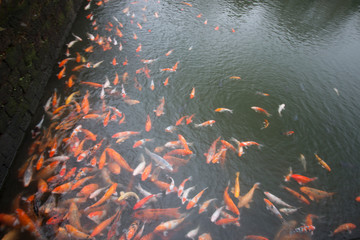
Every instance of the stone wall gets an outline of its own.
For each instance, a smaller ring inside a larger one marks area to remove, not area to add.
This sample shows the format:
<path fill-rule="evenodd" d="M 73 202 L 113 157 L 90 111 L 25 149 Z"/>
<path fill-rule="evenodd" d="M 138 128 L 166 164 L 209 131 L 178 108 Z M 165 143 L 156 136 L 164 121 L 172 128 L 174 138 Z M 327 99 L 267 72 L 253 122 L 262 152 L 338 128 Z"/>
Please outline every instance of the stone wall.
<path fill-rule="evenodd" d="M 9 168 L 24 137 L 25 133 L 29 131 L 29 125 L 42 97 L 46 85 L 59 56 L 62 47 L 83 0 L 0 0 L 0 120 L 0 189 L 5 178 Z"/>

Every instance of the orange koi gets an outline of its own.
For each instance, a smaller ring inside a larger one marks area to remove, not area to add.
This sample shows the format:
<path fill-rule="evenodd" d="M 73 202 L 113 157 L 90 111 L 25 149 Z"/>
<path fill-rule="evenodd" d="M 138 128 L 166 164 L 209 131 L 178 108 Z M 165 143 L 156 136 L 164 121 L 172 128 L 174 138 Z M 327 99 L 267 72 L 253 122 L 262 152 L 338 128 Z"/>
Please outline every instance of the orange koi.
<path fill-rule="evenodd" d="M 133 148 L 136 148 L 144 144 L 146 142 L 154 140 L 152 139 L 142 139 L 134 143 Z"/>
<path fill-rule="evenodd" d="M 239 209 L 237 208 L 235 204 L 230 197 L 228 193 L 228 191 L 229 185 L 228 185 L 225 190 L 224 193 L 223 198 L 224 196 L 224 201 L 229 210 L 233 212 L 234 214 L 239 215 L 240 215 Z"/>
<path fill-rule="evenodd" d="M 121 31 L 117 26 L 116 28 L 116 35 L 120 37 L 121 39 L 123 37 L 123 33 Z"/>
<path fill-rule="evenodd" d="M 147 166 L 146 166 L 142 174 L 141 179 L 143 181 L 145 181 L 148 177 L 152 169 L 152 163 L 151 163 Z"/>
<path fill-rule="evenodd" d="M 169 77 L 167 77 L 164 82 L 164 84 L 163 82 L 164 86 L 167 86 L 169 81 Z"/>
<path fill-rule="evenodd" d="M 71 190 L 74 190 L 79 187 L 84 183 L 89 180 L 93 179 L 95 176 L 87 176 L 89 177 L 84 177 L 84 178 L 77 180 L 79 181 L 74 182 L 72 186 L 71 185 Z"/>
<path fill-rule="evenodd" d="M 116 133 L 111 137 L 114 138 L 120 138 L 129 136 L 133 135 L 137 135 L 141 133 L 140 132 L 134 131 L 123 131 L 125 132 L 120 132 Z"/>
<path fill-rule="evenodd" d="M 40 237 L 40 235 L 35 224 L 31 219 L 25 212 L 25 211 L 19 208 L 18 207 L 15 211 L 17 215 L 20 225 L 25 229 L 33 234 L 34 234 L 39 237 Z"/>
<path fill-rule="evenodd" d="M 116 71 L 115 76 L 115 78 L 113 82 L 114 85 L 117 85 L 119 81 L 119 77 Z"/>
<path fill-rule="evenodd" d="M 297 192 L 287 187 L 283 186 L 283 188 L 289 192 L 298 199 L 302 202 L 308 205 L 310 205 L 310 203 L 304 196 Z"/>
<path fill-rule="evenodd" d="M 206 25 L 208 21 L 207 18 L 204 22 L 205 26 Z"/>
<path fill-rule="evenodd" d="M 203 195 L 204 191 L 209 187 L 206 187 L 190 200 L 186 207 L 186 210 L 188 210 L 195 206 L 197 202 L 198 202 L 200 198 Z"/>
<path fill-rule="evenodd" d="M 218 137 L 212 144 L 209 149 L 208 152 L 209 153 L 204 154 L 206 157 L 206 163 L 209 164 L 212 160 L 215 154 L 216 150 L 216 145 L 219 140 L 220 140 L 220 137 Z"/>
<path fill-rule="evenodd" d="M 198 127 L 211 126 L 217 121 L 213 120 L 209 120 L 207 121 L 206 121 L 200 124 L 194 124 L 195 127 Z"/>
<path fill-rule="evenodd" d="M 89 95 L 90 95 L 88 90 L 87 90 L 85 95 L 82 101 L 81 107 L 84 114 L 88 114 L 89 110 L 89 103 L 88 99 Z"/>
<path fill-rule="evenodd" d="M 329 164 L 325 164 L 327 163 L 321 159 L 315 152 L 314 154 L 320 165 L 328 171 L 329 171 L 330 173 L 331 169 L 328 165 Z"/>
<path fill-rule="evenodd" d="M 231 79 L 235 79 L 240 80 L 242 78 L 238 76 L 233 76 L 229 77 Z"/>
<path fill-rule="evenodd" d="M 163 109 L 164 111 L 164 108 L 165 100 L 163 96 L 160 101 L 160 104 L 155 111 L 154 109 L 154 113 L 155 112 L 157 117 L 158 117 L 164 114 Z"/>
<path fill-rule="evenodd" d="M 220 219 L 215 222 L 216 225 L 224 225 L 231 224 L 235 224 L 239 225 L 240 224 L 239 222 L 239 218 L 222 218 L 224 219 Z"/>
<path fill-rule="evenodd" d="M 108 147 L 106 150 L 110 158 L 111 158 L 118 163 L 121 167 L 130 172 L 133 172 L 133 170 L 128 164 L 122 156 L 113 149 Z"/>
<path fill-rule="evenodd" d="M 83 232 L 69 224 L 66 224 L 65 227 L 68 233 L 75 238 L 82 239 L 87 239 L 92 238 L 89 235 Z"/>
<path fill-rule="evenodd" d="M 351 230 L 355 229 L 356 227 L 356 225 L 352 223 L 346 223 L 339 225 L 330 235 L 330 236 L 334 236 L 333 235 L 344 231 L 348 231 L 349 234 L 351 234 Z"/>
<path fill-rule="evenodd" d="M 47 192 L 48 188 L 48 184 L 43 179 L 39 179 L 38 184 L 38 191 L 41 193 L 43 193 Z"/>
<path fill-rule="evenodd" d="M 44 160 L 44 153 L 41 153 L 41 154 L 37 162 L 36 166 L 36 170 L 39 171 L 41 168 L 43 164 Z"/>
<path fill-rule="evenodd" d="M 146 209 L 135 211 L 131 216 L 137 219 L 148 220 L 156 220 L 164 218 L 180 218 L 181 216 L 180 212 L 179 214 L 179 209 L 181 208 L 168 208 L 164 209 Z"/>
<path fill-rule="evenodd" d="M 98 88 L 102 88 L 102 84 L 97 83 L 93 82 L 85 82 L 81 81 L 80 84 L 83 84 Z"/>
<path fill-rule="evenodd" d="M 58 79 L 60 79 L 64 77 L 65 77 L 66 66 L 64 66 L 62 70 L 57 74 Z"/>
<path fill-rule="evenodd" d="M 137 52 L 141 51 L 142 47 L 142 45 L 140 43 L 136 49 L 136 53 Z"/>
<path fill-rule="evenodd" d="M 112 65 L 116 66 L 118 64 L 116 60 L 116 57 L 114 57 L 112 61 Z"/>
<path fill-rule="evenodd" d="M 64 194 L 68 192 L 70 189 L 71 191 L 72 184 L 73 186 L 73 181 L 69 181 L 71 182 L 68 182 L 57 187 L 52 190 L 52 193 L 57 194 Z"/>
<path fill-rule="evenodd" d="M 195 88 L 194 86 L 190 94 L 190 99 L 193 99 L 195 95 Z"/>
<path fill-rule="evenodd" d="M 155 197 L 159 197 L 163 194 L 161 193 L 157 194 L 152 194 L 140 200 L 134 205 L 133 210 L 139 209 L 140 208 L 150 200 L 151 198 Z"/>
<path fill-rule="evenodd" d="M 169 50 L 165 55 L 165 56 L 169 56 L 171 54 L 173 54 L 171 53 L 175 50 L 173 49 Z"/>
<path fill-rule="evenodd" d="M 60 63 L 59 61 L 59 68 L 64 66 L 69 60 L 74 60 L 74 58 L 65 58 L 67 59 L 63 59 Z"/>
<path fill-rule="evenodd" d="M 125 72 L 122 77 L 123 83 L 127 83 L 126 82 L 128 78 L 128 74 L 129 73 Z"/>
<path fill-rule="evenodd" d="M 184 221 L 185 217 L 182 218 L 173 220 L 172 220 L 165 222 L 162 223 L 157 226 L 154 230 L 155 233 L 168 231 L 171 230 L 175 229 L 177 227 Z"/>
<path fill-rule="evenodd" d="M 192 4 L 185 2 L 181 2 L 181 3 L 186 5 L 192 7 Z"/>
<path fill-rule="evenodd" d="M 294 131 L 288 131 L 283 133 L 282 134 L 282 135 L 289 136 L 293 135 L 294 133 Z"/>
<path fill-rule="evenodd" d="M 183 116 L 178 120 L 176 122 L 175 126 L 182 125 L 183 124 L 183 120 L 187 118 L 189 116 L 186 115 L 184 116 Z"/>
<path fill-rule="evenodd" d="M 82 56 L 77 52 L 76 53 L 77 57 L 76 55 L 76 62 L 78 63 L 82 62 L 81 61 Z"/>
<path fill-rule="evenodd" d="M 193 118 L 195 114 L 192 114 L 192 115 L 186 118 L 186 123 L 187 125 L 191 123 L 192 122 L 192 118 Z"/>
<path fill-rule="evenodd" d="M 142 29 L 142 27 L 140 23 L 138 22 L 137 21 L 137 25 L 139 29 Z"/>
<path fill-rule="evenodd" d="M 252 109 L 256 112 L 260 112 L 263 113 L 269 117 L 272 115 L 270 114 L 264 109 L 259 107 L 254 106 L 250 108 Z"/>
<path fill-rule="evenodd" d="M 90 206 L 85 209 L 89 209 L 100 205 L 109 199 L 113 193 L 115 193 L 117 187 L 117 183 L 113 183 L 105 193 L 102 198 L 97 201 L 97 202 Z"/>
<path fill-rule="evenodd" d="M 106 115 L 103 122 L 103 126 L 106 127 L 108 124 L 111 112 L 110 109 L 109 111 Z"/>
<path fill-rule="evenodd" d="M 106 151 L 104 150 L 100 157 L 99 162 L 99 166 L 98 164 L 99 169 L 101 169 L 105 166 L 106 160 Z"/>
<path fill-rule="evenodd" d="M 99 185 L 95 183 L 90 183 L 92 184 L 85 185 L 77 194 L 78 197 L 85 196 L 90 196 L 91 192 L 92 193 L 99 188 Z"/>
<path fill-rule="evenodd" d="M 76 76 L 75 75 L 71 75 L 66 83 L 69 88 L 71 88 L 75 83 L 74 84 L 74 79 L 76 79 Z"/>
<path fill-rule="evenodd" d="M 96 228 L 95 226 L 95 228 L 91 234 L 90 237 L 94 237 L 99 234 L 109 225 L 110 225 L 117 215 L 119 214 L 120 210 L 117 210 L 115 214 L 109 218 L 100 223 Z"/>
<path fill-rule="evenodd" d="M 217 31 L 218 29 L 219 31 L 219 26 L 217 26 L 213 29 Z"/>
<path fill-rule="evenodd" d="M 128 61 L 127 57 L 125 57 L 125 61 L 123 62 L 123 66 L 124 66 L 128 65 Z"/>
<path fill-rule="evenodd" d="M 97 135 L 96 135 L 90 131 L 86 129 L 82 128 L 81 127 L 81 132 L 83 132 L 85 134 L 86 138 L 92 140 L 92 141 L 96 141 Z"/>
<path fill-rule="evenodd" d="M 145 129 L 148 133 L 150 131 L 152 126 L 151 121 L 151 119 L 149 115 L 147 115 L 147 119 L 145 125 Z"/>
<path fill-rule="evenodd" d="M 202 13 L 199 14 L 195 17 L 200 18 L 202 17 Z"/>
<path fill-rule="evenodd" d="M 247 240 L 270 240 L 267 238 L 262 236 L 254 235 L 248 235 L 244 237 L 244 240 L 246 239 Z"/>
<path fill-rule="evenodd" d="M 182 194 L 183 193 L 185 184 L 187 181 L 192 179 L 191 175 L 190 177 L 187 178 L 183 180 L 183 181 L 180 185 L 178 189 L 178 196 L 179 198 Z M 168 160 L 167 158 L 166 160 Z"/>
<path fill-rule="evenodd" d="M 93 52 L 93 46 L 90 46 L 83 51 L 87 52 Z"/>

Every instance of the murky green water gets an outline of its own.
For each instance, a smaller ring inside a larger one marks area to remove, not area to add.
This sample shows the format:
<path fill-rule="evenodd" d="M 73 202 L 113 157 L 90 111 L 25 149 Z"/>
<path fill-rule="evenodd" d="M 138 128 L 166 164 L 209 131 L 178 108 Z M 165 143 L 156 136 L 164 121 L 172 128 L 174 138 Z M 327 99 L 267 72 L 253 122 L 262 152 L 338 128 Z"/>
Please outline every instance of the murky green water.
<path fill-rule="evenodd" d="M 359 225 L 360 204 L 354 200 L 360 195 L 359 182 L 359 107 L 360 5 L 354 1 L 193 1 L 191 7 L 179 1 L 141 1 L 132 5 L 130 1 L 111 1 L 101 6 L 91 5 L 91 10 L 81 12 L 72 31 L 84 39 L 70 49 L 73 57 L 77 51 L 90 63 L 105 61 L 97 68 L 84 69 L 76 74 L 70 70 L 80 64 L 70 61 L 67 65 L 67 76 L 60 81 L 56 78 L 48 85 L 59 88 L 63 98 L 76 90 L 82 92 L 77 99 L 80 104 L 86 91 L 90 92 L 89 103 L 93 111 L 103 114 L 100 96 L 101 89 L 78 84 L 80 80 L 103 84 L 107 76 L 111 82 L 111 89 L 117 71 L 120 81 L 116 89 L 121 92 L 122 75 L 127 72 L 129 76 L 123 87 L 128 97 L 141 101 L 135 105 L 125 104 L 121 96 L 105 96 L 106 105 L 116 107 L 126 115 L 125 123 L 118 125 L 119 120 L 111 122 L 104 128 L 102 120 L 82 120 L 78 123 L 98 135 L 97 142 L 104 138 L 106 143 L 121 153 L 133 169 L 139 162 L 135 159 L 145 150 L 132 148 L 134 141 L 144 138 L 155 139 L 145 144 L 151 150 L 168 142 L 178 140 L 177 133 L 184 136 L 194 154 L 189 163 L 173 173 L 160 172 L 159 179 L 170 182 L 166 175 L 172 176 L 177 187 L 188 176 L 194 177 L 185 187 L 196 186 L 190 198 L 208 186 L 199 203 L 212 198 L 218 198 L 215 205 L 222 206 L 223 194 L 228 182 L 234 187 L 235 172 L 240 172 L 241 195 L 245 195 L 255 182 L 261 182 L 260 189 L 256 190 L 249 209 L 241 208 L 240 227 L 232 225 L 222 228 L 208 220 L 215 209 L 212 204 L 206 213 L 198 215 L 198 209 L 187 211 L 175 194 L 165 195 L 150 208 L 181 207 L 179 211 L 188 215 L 184 223 L 180 228 L 170 232 L 173 239 L 184 239 L 187 232 L 200 225 L 199 235 L 208 231 L 214 239 L 241 239 L 247 235 L 260 235 L 273 239 L 282 222 L 265 208 L 263 191 L 269 191 L 290 204 L 301 208 L 295 213 L 284 217 L 287 221 L 294 220 L 303 225 L 306 215 L 311 213 L 321 217 L 313 222 L 316 228 L 312 239 L 329 239 L 328 234 L 341 224 L 349 222 Z M 284 185 L 300 192 L 296 181 L 284 182 L 284 176 L 288 174 L 290 166 L 296 174 L 319 178 L 306 186 L 337 193 L 332 197 L 306 205 L 299 202 L 280 186 Z M 263 147 L 250 146 L 241 157 L 231 151 L 227 151 L 225 164 L 206 164 L 205 154 L 214 140 L 219 137 L 228 141 L 233 137 L 241 141 L 255 141 Z M 7 213 L 15 192 L 8 192 L 15 187 L 27 197 L 36 190 L 36 184 L 25 190 L 12 173 L 1 192 L 1 211 Z M 217 121 L 213 126 L 195 128 L 193 124 L 179 126 L 174 133 L 165 133 L 165 128 L 176 123 L 181 116 L 194 114 L 193 123 L 197 124 L 209 120 Z M 86 38 L 86 32 L 112 39 L 111 49 L 106 51 Z M 119 131 L 141 131 L 141 135 L 132 137 L 119 145 L 110 136 Z M 13 174 L 27 157 L 26 152 L 31 141 L 29 136 L 25 143 L 12 170 Z M 142 182 L 138 176 L 133 180 L 154 194 L 160 191 L 151 181 Z M 132 223 L 131 211 L 126 211 L 122 217 L 119 234 Z M 112 176 L 113 181 L 128 185 L 131 174 L 123 170 L 119 176 Z M 351 233 L 341 233 L 331 239 L 350 239 L 360 237 L 360 231 L 356 229 Z M 145 66 L 140 59 L 157 59 L 148 65 L 150 78 L 143 73 L 136 74 L 136 70 Z M 164 116 L 156 117 L 153 111 L 159 105 L 162 95 L 165 99 Z M 72 73 L 77 75 L 77 84 L 69 89 L 63 83 Z M 328 163 L 332 170 L 328 172 L 317 163 L 315 152 Z M 124 25 L 121 29 L 123 37 L 116 36 L 114 16 Z M 146 223 L 144 233 L 152 232 L 161 221 Z M 144 129 L 147 113 L 152 117 L 152 130 L 148 133 Z M 251 109 L 254 105 L 263 108 L 273 116 L 268 117 Z M 98 29 L 94 30 L 90 21 L 85 18 L 92 11 Z M 306 157 L 307 172 L 303 167 L 298 158 L 301 153 Z M 176 73 L 159 70 L 172 67 L 179 61 Z M 234 113 L 213 111 L 221 107 L 232 109 Z M 287 105 L 280 118 L 278 111 L 279 104 Z M 93 226 L 85 216 L 81 222 L 89 228 Z M 142 86 L 141 92 L 134 85 L 134 76 Z M 94 53 L 87 53 L 83 50 L 92 44 Z M 194 99 L 188 98 L 193 88 L 197 89 Z M 269 121 L 269 126 L 262 130 L 264 118 Z M 111 32 L 105 29 L 109 22 L 114 25 Z M 111 63 L 115 56 L 119 64 L 114 67 Z M 52 88 L 44 99 L 44 103 L 53 93 Z M 155 90 L 150 89 L 150 80 L 154 80 Z M 168 76 L 170 81 L 166 87 L 163 83 Z M 283 135 L 288 131 L 295 131 L 291 136 Z M 122 11 L 129 6 L 129 16 Z M 105 145 L 95 156 L 100 157 Z M 87 207 L 90 203 L 84 203 L 79 209 Z M 79 164 L 69 163 L 68 169 Z M 256 92 L 266 93 L 270 96 L 262 96 Z M 44 112 L 39 109 L 39 120 Z M 97 239 L 106 239 L 105 233 Z M 129 64 L 124 67 L 125 56 Z M 143 49 L 136 52 L 140 43 Z M 44 228 L 51 234 L 53 230 Z M 164 55 L 173 49 L 169 56 Z M 69 42 L 75 38 L 69 36 Z M 239 75 L 241 79 L 232 78 Z M 63 195 L 64 200 L 70 196 Z M 135 32 L 138 39 L 133 38 Z M 61 71 L 56 67 L 55 72 Z"/>

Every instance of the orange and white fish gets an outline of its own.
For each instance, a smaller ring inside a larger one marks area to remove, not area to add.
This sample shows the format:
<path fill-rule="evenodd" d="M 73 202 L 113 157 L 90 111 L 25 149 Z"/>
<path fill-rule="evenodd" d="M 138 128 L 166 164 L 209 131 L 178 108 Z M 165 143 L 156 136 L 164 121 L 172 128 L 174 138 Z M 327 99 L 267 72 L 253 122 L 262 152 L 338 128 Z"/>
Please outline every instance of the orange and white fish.
<path fill-rule="evenodd" d="M 218 200 L 215 198 L 211 198 L 213 199 L 210 199 L 206 201 L 200 206 L 199 210 L 199 214 L 203 213 L 203 212 L 207 211 L 207 209 L 211 202 L 216 201 L 214 200 Z"/>
<path fill-rule="evenodd" d="M 154 82 L 155 81 L 151 80 L 150 87 L 151 90 L 153 91 L 155 88 Z"/>
<path fill-rule="evenodd" d="M 314 154 L 320 165 L 328 171 L 329 171 L 330 173 L 331 169 L 326 162 L 319 157 L 315 152 Z"/>
<path fill-rule="evenodd" d="M 194 124 L 195 127 L 198 127 L 211 126 L 217 121 L 213 120 L 209 120 L 207 121 L 206 121 L 200 124 Z"/>
<path fill-rule="evenodd" d="M 190 200 L 186 207 L 186 210 L 188 210 L 195 206 L 203 194 L 204 192 L 208 187 L 206 187 Z"/>
<path fill-rule="evenodd" d="M 138 140 L 138 141 L 134 143 L 133 148 L 136 148 L 141 146 L 146 142 L 153 141 L 153 139 L 140 139 L 142 140 Z"/>
<path fill-rule="evenodd" d="M 282 222 L 285 221 L 281 214 L 271 201 L 266 198 L 264 198 L 264 201 L 266 205 L 266 208 L 279 218 Z"/>
<path fill-rule="evenodd" d="M 228 112 L 233 113 L 233 110 L 231 110 L 227 108 L 218 108 L 213 111 L 218 112 Z"/>
<path fill-rule="evenodd" d="M 164 114 L 164 108 L 165 100 L 163 96 L 160 101 L 160 105 L 158 106 L 156 110 L 154 110 L 155 113 L 157 117 L 158 117 Z"/>
<path fill-rule="evenodd" d="M 194 86 L 190 94 L 190 99 L 193 99 L 195 96 L 195 88 Z"/>
<path fill-rule="evenodd" d="M 155 233 L 163 232 L 175 229 L 177 227 L 183 222 L 186 217 L 185 215 L 185 217 L 178 219 L 167 221 L 168 222 L 163 222 L 157 226 L 154 230 Z"/>
<path fill-rule="evenodd" d="M 186 123 L 187 125 L 191 123 L 192 122 L 192 118 L 193 118 L 195 114 L 193 114 L 189 116 L 186 118 Z"/>
<path fill-rule="evenodd" d="M 174 49 L 170 50 L 165 54 L 165 56 L 169 56 L 174 50 Z"/>
<path fill-rule="evenodd" d="M 183 180 L 183 181 L 180 185 L 178 189 L 178 197 L 182 197 L 181 196 L 184 190 L 185 183 L 193 178 L 191 177 L 193 176 L 191 176 L 187 178 Z"/>
<path fill-rule="evenodd" d="M 136 50 L 136 52 L 140 52 L 142 48 L 142 46 L 143 45 L 139 44 Z"/>
<path fill-rule="evenodd" d="M 316 177 L 311 178 L 301 175 L 297 174 L 293 174 L 292 169 L 290 166 L 290 172 L 285 178 L 285 180 L 286 182 L 290 180 L 290 178 L 293 178 L 296 182 L 297 180 L 298 184 L 302 185 L 306 184 L 310 182 L 319 179 Z"/>
<path fill-rule="evenodd" d="M 270 114 L 264 109 L 259 107 L 254 106 L 250 108 L 252 109 L 256 112 L 260 112 L 265 114 L 265 115 L 269 117 L 272 115 Z"/>

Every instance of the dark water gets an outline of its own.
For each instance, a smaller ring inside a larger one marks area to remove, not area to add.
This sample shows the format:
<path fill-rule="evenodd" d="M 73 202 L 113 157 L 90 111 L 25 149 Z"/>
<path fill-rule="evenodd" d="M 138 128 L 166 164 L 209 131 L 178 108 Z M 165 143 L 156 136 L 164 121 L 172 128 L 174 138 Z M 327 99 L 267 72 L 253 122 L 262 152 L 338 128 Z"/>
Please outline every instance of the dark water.
<path fill-rule="evenodd" d="M 291 215 L 283 217 L 287 220 L 295 220 L 301 227 L 307 214 L 315 214 L 321 217 L 313 222 L 316 229 L 311 239 L 329 239 L 328 234 L 341 224 L 350 222 L 359 225 L 360 204 L 354 200 L 360 195 L 359 180 L 360 173 L 359 150 L 360 138 L 358 134 L 360 113 L 359 109 L 360 4 L 355 1 L 194 1 L 191 7 L 178 1 L 140 1 L 134 5 L 129 1 L 111 1 L 99 7 L 92 3 L 90 10 L 81 12 L 71 32 L 85 39 L 70 49 L 73 57 L 77 51 L 90 63 L 105 61 L 97 68 L 83 70 L 77 73 L 78 83 L 69 90 L 63 83 L 72 74 L 71 69 L 79 64 L 71 60 L 67 65 L 67 76 L 60 81 L 54 76 L 49 89 L 57 87 L 63 98 L 76 90 L 82 93 L 76 98 L 80 104 L 87 89 L 90 93 L 90 107 L 101 114 L 100 89 L 78 84 L 80 80 L 104 84 L 107 75 L 112 84 L 117 71 L 120 82 L 116 89 L 121 92 L 122 74 L 127 72 L 129 77 L 124 86 L 127 96 L 141 102 L 135 105 L 125 104 L 121 96 L 105 96 L 106 105 L 116 107 L 126 115 L 126 123 L 118 125 L 118 120 L 104 127 L 101 120 L 82 120 L 78 123 L 98 135 L 97 142 L 102 138 L 126 158 L 133 169 L 138 165 L 137 157 L 144 150 L 132 148 L 134 141 L 144 138 L 155 139 L 145 145 L 150 149 L 178 139 L 177 134 L 182 134 L 191 145 L 194 155 L 188 164 L 182 167 L 175 173 L 162 172 L 158 178 L 169 183 L 166 174 L 174 178 L 177 187 L 188 176 L 194 177 L 185 187 L 197 185 L 190 197 L 208 187 L 199 203 L 211 198 L 217 198 L 216 205 L 222 206 L 223 194 L 228 182 L 234 187 L 235 172 L 240 172 L 241 195 L 246 194 L 255 182 L 261 182 L 260 189 L 256 190 L 249 209 L 241 208 L 240 227 L 232 225 L 223 228 L 210 222 L 209 218 L 215 210 L 214 205 L 210 206 L 207 213 L 199 215 L 198 208 L 187 212 L 175 194 L 165 195 L 151 208 L 181 207 L 179 212 L 189 214 L 180 230 L 175 230 L 174 239 L 183 239 L 186 233 L 200 225 L 199 234 L 209 232 L 214 239 L 241 239 L 247 235 L 261 235 L 273 239 L 282 222 L 265 208 L 263 191 L 268 191 L 301 209 Z M 308 183 L 309 187 L 336 193 L 333 197 L 306 205 L 299 202 L 280 186 L 285 185 L 299 192 L 299 186 L 295 181 L 283 182 L 290 166 L 295 173 L 318 178 L 315 182 Z M 228 150 L 225 164 L 206 164 L 205 155 L 214 140 L 219 137 L 228 141 L 233 137 L 242 141 L 257 141 L 262 147 L 249 146 L 241 157 Z M 7 213 L 14 196 L 20 191 L 26 198 L 36 190 L 35 182 L 27 189 L 22 188 L 15 175 L 16 170 L 27 157 L 26 153 L 31 141 L 29 136 L 18 155 L 17 161 L 1 193 L 1 211 Z M 213 126 L 195 128 L 193 124 L 179 126 L 174 133 L 166 133 L 163 129 L 174 124 L 181 116 L 195 114 L 193 122 L 197 124 L 211 119 L 217 121 Z M 85 38 L 87 32 L 117 40 L 118 45 L 111 43 L 112 49 L 105 52 L 96 44 Z M 132 137 L 119 145 L 110 136 L 119 131 L 142 131 L 139 136 Z M 150 79 L 143 73 L 136 74 L 136 70 L 145 66 L 139 59 L 157 59 L 149 65 Z M 110 22 L 117 27 L 115 16 L 123 25 L 121 38 L 115 35 L 115 26 L 111 32 L 104 28 Z M 336 235 L 331 239 L 350 239 L 360 237 L 360 231 L 356 229 L 350 234 L 346 232 Z M 139 175 L 134 180 L 153 194 L 161 191 L 150 182 L 141 182 Z M 153 113 L 163 95 L 165 99 L 164 116 L 156 117 Z M 119 176 L 113 176 L 113 180 L 127 186 L 130 174 L 123 170 Z M 328 163 L 332 170 L 328 172 L 317 163 L 314 152 Z M 122 219 L 119 232 L 128 227 L 132 220 L 128 213 Z M 152 118 L 152 130 L 145 133 L 144 128 L 147 114 Z M 252 110 L 253 105 L 267 110 L 273 116 L 269 117 Z M 85 18 L 91 11 L 99 29 L 94 30 L 90 21 Z M 151 232 L 161 221 L 145 224 L 145 233 Z M 171 68 L 178 60 L 179 64 L 176 72 L 161 72 L 162 68 Z M 307 172 L 298 159 L 300 153 L 306 157 Z M 213 111 L 220 107 L 232 109 L 234 113 Z M 142 92 L 134 87 L 134 76 L 142 86 Z M 278 105 L 286 104 L 281 118 L 278 113 Z M 85 53 L 84 48 L 94 45 L 94 53 Z M 269 127 L 262 129 L 264 117 L 270 122 Z M 196 90 L 195 97 L 190 100 L 189 95 L 194 86 Z M 113 66 L 111 62 L 115 56 L 119 65 Z M 52 89 L 44 99 L 44 103 L 53 94 Z M 154 80 L 155 90 L 150 89 L 150 80 Z M 282 134 L 288 131 L 295 131 L 290 137 Z M 130 10 L 128 16 L 122 12 L 127 6 Z M 162 84 L 168 76 L 170 81 L 166 87 Z M 261 96 L 256 92 L 267 92 L 270 96 Z M 139 53 L 135 51 L 140 43 L 143 47 Z M 126 56 L 129 65 L 121 65 Z M 44 111 L 39 108 L 39 120 Z M 57 74 L 61 70 L 56 66 L 54 70 Z M 134 33 L 138 36 L 137 40 L 132 39 Z M 120 41 L 124 49 L 119 51 Z M 172 48 L 172 54 L 164 56 Z M 106 234 L 96 238 L 105 239 Z M 241 80 L 229 77 L 240 76 Z M 69 42 L 75 38 L 69 36 Z M 50 122 L 48 117 L 45 126 Z"/>

